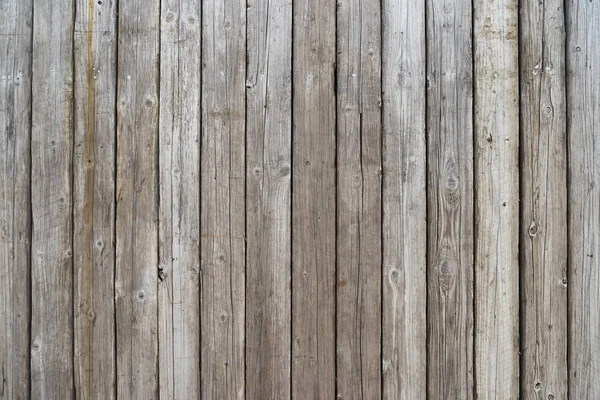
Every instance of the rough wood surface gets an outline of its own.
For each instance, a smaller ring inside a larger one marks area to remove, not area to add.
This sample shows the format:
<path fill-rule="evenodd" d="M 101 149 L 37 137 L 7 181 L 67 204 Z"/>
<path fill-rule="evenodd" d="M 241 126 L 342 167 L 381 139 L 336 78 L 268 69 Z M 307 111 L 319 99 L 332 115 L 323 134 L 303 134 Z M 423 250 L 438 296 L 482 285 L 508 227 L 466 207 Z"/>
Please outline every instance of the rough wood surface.
<path fill-rule="evenodd" d="M 517 399 L 519 392 L 519 273 L 518 253 L 519 181 L 518 158 L 519 132 L 519 105 L 517 23 L 518 19 L 517 0 L 474 0 L 474 78 L 475 82 L 474 125 L 476 208 L 475 235 L 475 369 L 476 397 L 482 399 Z"/>
<path fill-rule="evenodd" d="M 28 0 L 22 1 L 13 0 L 0 2 L 0 188 L 0 282 L 0 319 L 2 326 L 0 330 L 0 399 L 24 399 L 28 397 L 29 383 L 29 331 L 30 303 L 29 299 L 30 269 L 31 210 L 30 193 L 31 86 L 32 2 Z"/>
<path fill-rule="evenodd" d="M 294 133 L 293 137 L 292 240 L 292 398 L 301 399 L 335 398 L 335 284 L 336 262 L 336 180 L 335 176 L 336 142 L 336 114 L 334 73 L 336 57 L 335 31 L 336 9 L 336 0 L 318 2 L 300 0 L 293 3 L 293 115 Z"/>
<path fill-rule="evenodd" d="M 72 211 L 73 101 L 73 1 L 66 1 L 56 8 L 51 2 L 36 1 L 33 10 L 32 129 L 31 148 L 31 175 L 32 235 L 31 308 L 31 397 L 47 399 L 70 399 L 74 397 L 73 342 L 73 302 Z"/>
<path fill-rule="evenodd" d="M 567 20 L 566 24 L 567 40 L 567 75 L 569 178 L 568 198 L 569 210 L 568 232 L 569 275 L 568 279 L 569 301 L 569 398 L 574 399 L 600 399 L 600 339 L 600 314 L 598 306 L 600 302 L 600 115 L 600 46 L 600 1 L 574 0 L 565 3 Z"/>
<path fill-rule="evenodd" d="M 200 164 L 201 26 L 201 0 L 183 1 L 163 0 L 161 4 L 161 42 L 160 73 L 159 178 L 160 182 L 158 300 L 159 324 L 159 361 L 160 397 L 168 399 L 200 399 L 200 295 L 199 291 L 200 255 Z"/>
<path fill-rule="evenodd" d="M 521 398 L 545 400 L 549 398 L 566 399 L 568 394 L 567 345 L 567 201 L 565 58 L 565 35 L 563 0 L 547 0 L 543 2 L 521 1 L 519 32 L 520 53 L 521 127 L 520 167 L 521 181 L 520 201 L 521 207 L 520 235 L 521 323 Z"/>
<path fill-rule="evenodd" d="M 77 0 L 75 5 L 74 60 L 75 82 L 73 192 L 74 296 L 75 362 L 75 389 L 77 398 L 92 399 L 116 399 L 116 345 L 114 315 L 114 283 L 115 261 L 114 245 L 115 191 L 116 56 L 117 48 L 117 8 L 115 3 L 89 0 Z"/>
<path fill-rule="evenodd" d="M 472 27 L 471 2 L 459 0 L 448 2 L 437 0 L 427 0 L 427 65 L 428 209 L 428 397 L 435 399 L 473 399 L 473 225 L 474 221 L 473 194 L 473 127 L 472 112 L 473 92 L 471 31 Z"/>
<path fill-rule="evenodd" d="M 245 134 L 246 2 L 242 0 L 227 0 L 220 2 L 204 0 L 202 11 L 202 82 L 201 227 L 201 331 L 202 399 L 244 398 L 245 284 Z"/>
<path fill-rule="evenodd" d="M 337 14 L 337 185 L 337 301 L 336 318 L 337 322 L 336 367 L 337 397 L 345 399 L 373 399 L 381 396 L 381 112 L 381 41 L 379 0 L 345 0 L 338 1 Z"/>
<path fill-rule="evenodd" d="M 248 67 L 246 87 L 247 191 L 246 196 L 247 264 L 246 292 L 246 397 L 250 399 L 290 399 L 291 375 L 291 122 L 292 0 L 273 2 L 266 0 L 255 0 L 248 3 L 247 16 L 247 41 Z"/>
<path fill-rule="evenodd" d="M 158 275 L 158 194 L 157 145 L 159 98 L 158 100 L 159 0 L 141 2 L 119 1 L 119 25 L 117 110 L 116 275 L 117 385 L 117 396 L 124 399 L 153 399 L 158 397 L 157 289 Z"/>
<path fill-rule="evenodd" d="M 382 230 L 383 248 L 382 351 L 383 397 L 387 399 L 424 399 L 426 394 L 426 191 L 425 98 L 425 4 L 416 4 L 408 0 L 394 1 L 385 0 L 383 4 L 382 15 L 383 136 L 383 217 Z"/>

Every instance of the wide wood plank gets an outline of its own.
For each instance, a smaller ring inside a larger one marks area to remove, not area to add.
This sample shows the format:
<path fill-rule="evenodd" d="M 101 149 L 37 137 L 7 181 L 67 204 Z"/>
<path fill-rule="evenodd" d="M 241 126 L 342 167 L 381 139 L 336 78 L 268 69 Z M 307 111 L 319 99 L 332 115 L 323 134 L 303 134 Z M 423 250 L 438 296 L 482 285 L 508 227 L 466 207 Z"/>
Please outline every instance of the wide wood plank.
<path fill-rule="evenodd" d="M 383 42 L 382 47 L 383 101 L 383 258 L 382 341 L 383 397 L 387 399 L 424 399 L 426 395 L 426 217 L 425 74 L 425 3 L 415 3 L 409 0 L 385 0 L 382 5 Z"/>
<path fill-rule="evenodd" d="M 244 398 L 245 280 L 245 132 L 246 2 L 242 0 L 226 0 L 218 2 L 204 0 L 202 20 L 202 120 L 201 219 L 201 339 L 201 357 L 202 397 L 206 399 Z"/>
<path fill-rule="evenodd" d="M 600 78 L 598 70 L 600 66 L 600 2 L 585 0 L 575 0 L 565 3 L 566 10 L 567 54 L 567 85 L 569 183 L 568 194 L 569 213 L 568 228 L 569 235 L 568 252 L 569 256 L 568 277 L 569 302 L 568 306 L 569 324 L 569 396 L 573 399 L 591 399 L 600 398 L 600 341 L 598 336 L 600 331 L 600 243 Z"/>
<path fill-rule="evenodd" d="M 159 0 L 145 1 L 119 1 L 119 25 L 117 111 L 116 273 L 117 385 L 117 397 L 124 399 L 152 399 L 158 396 L 157 292 L 158 272 L 158 184 L 157 153 L 158 112 Z"/>
<path fill-rule="evenodd" d="M 378 0 L 338 0 L 337 13 L 337 181 L 337 306 L 336 367 L 337 397 L 345 399 L 359 398 L 370 399 L 380 398 L 381 393 L 381 153 L 381 57 L 380 4 Z"/>
<path fill-rule="evenodd" d="M 318 1 L 300 0 L 293 3 L 293 119 L 294 127 L 293 146 L 292 243 L 292 398 L 302 399 L 335 398 L 335 285 L 336 263 L 336 172 L 335 167 L 336 151 L 335 147 L 336 125 L 335 82 L 334 78 L 336 39 L 335 30 L 336 0 Z"/>
<path fill-rule="evenodd" d="M 475 95 L 474 113 L 475 145 L 475 207 L 476 211 L 475 232 L 475 367 L 476 397 L 480 399 L 517 399 L 519 392 L 519 276 L 518 249 L 519 189 L 518 182 L 519 108 L 517 23 L 518 19 L 517 0 L 474 0 L 474 63 Z"/>
<path fill-rule="evenodd" d="M 31 257 L 30 246 L 31 234 L 30 179 L 31 100 L 32 1 L 11 0 L 0 3 L 0 186 L 0 281 L 0 320 L 2 324 L 0 331 L 0 399 L 24 399 L 28 397 L 29 383 L 29 328 L 30 308 L 29 297 Z"/>
<path fill-rule="evenodd" d="M 472 27 L 471 2 L 459 0 L 451 1 L 427 0 L 427 81 L 428 209 L 428 397 L 435 399 L 459 398 L 464 399 L 473 399 L 473 257 L 474 247 L 473 228 L 474 221 L 473 150 L 473 128 L 472 113 L 473 91 L 471 31 Z"/>
<path fill-rule="evenodd" d="M 247 243 L 246 266 L 246 397 L 250 399 L 290 399 L 291 377 L 291 122 L 292 0 L 285 0 L 274 3 L 267 0 L 256 0 L 248 3 L 247 16 L 247 28 L 248 68 L 246 85 L 247 123 L 246 215 Z"/>
<path fill-rule="evenodd" d="M 116 102 L 117 6 L 112 2 L 77 0 L 75 6 L 74 64 L 75 68 L 74 162 L 73 166 L 74 270 L 75 384 L 76 397 L 88 399 L 93 398 L 112 399 L 116 398 L 116 345 L 114 316 L 115 238 L 114 234 L 115 200 L 115 142 Z"/>
<path fill-rule="evenodd" d="M 199 292 L 200 254 L 200 174 L 201 16 L 201 0 L 183 1 L 163 0 L 161 4 L 161 43 L 160 72 L 159 179 L 160 185 L 158 299 L 159 325 L 159 359 L 160 397 L 170 399 L 200 399 L 200 301 Z"/>
<path fill-rule="evenodd" d="M 548 0 L 543 2 L 533 1 L 521 1 L 519 32 L 520 53 L 521 127 L 521 196 L 520 246 L 521 268 L 521 398 L 531 399 L 566 398 L 568 393 L 567 348 L 567 222 L 566 139 L 565 46 L 563 0 Z"/>
<path fill-rule="evenodd" d="M 31 197 L 33 225 L 32 230 L 31 315 L 31 398 L 69 399 L 74 397 L 73 341 L 73 296 L 72 216 L 73 96 L 73 1 L 67 0 L 59 6 L 51 2 L 35 1 L 33 15 L 32 127 L 31 152 Z"/>

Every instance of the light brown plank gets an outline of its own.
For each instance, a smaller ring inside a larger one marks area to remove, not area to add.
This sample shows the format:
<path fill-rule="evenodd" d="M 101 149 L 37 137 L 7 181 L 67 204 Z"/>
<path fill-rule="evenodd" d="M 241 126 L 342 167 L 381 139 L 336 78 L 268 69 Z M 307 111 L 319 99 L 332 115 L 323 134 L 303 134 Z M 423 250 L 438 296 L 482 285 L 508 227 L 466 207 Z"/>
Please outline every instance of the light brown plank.
<path fill-rule="evenodd" d="M 428 204 L 428 373 L 428 397 L 435 399 L 473 399 L 473 257 L 474 249 L 473 226 L 474 222 L 473 149 L 473 128 L 472 115 L 473 91 L 471 31 L 472 27 L 471 2 L 459 0 L 451 1 L 427 0 L 427 68 Z"/>
<path fill-rule="evenodd" d="M 245 282 L 245 134 L 246 1 L 241 0 L 227 0 L 220 2 L 203 0 L 202 29 L 202 109 L 201 230 L 201 266 L 202 276 L 201 299 L 201 357 L 202 397 L 206 399 L 244 398 Z"/>
<path fill-rule="evenodd" d="M 568 386 L 567 355 L 567 256 L 566 107 L 565 80 L 565 36 L 563 0 L 548 0 L 543 2 L 531 1 L 521 1 L 519 31 L 520 54 L 521 126 L 521 198 L 520 244 L 521 270 L 521 398 L 530 399 L 567 398 Z"/>
<path fill-rule="evenodd" d="M 273 2 L 266 0 L 249 1 L 247 10 L 248 26 L 247 30 L 248 66 L 246 86 L 247 121 L 246 218 L 247 229 L 246 324 L 246 397 L 250 399 L 289 399 L 291 384 L 291 113 L 292 0 Z"/>
<path fill-rule="evenodd" d="M 381 395 L 381 146 L 381 56 L 380 5 L 378 0 L 338 0 L 337 13 L 337 180 L 338 184 L 337 201 L 337 291 L 336 396 L 345 399 L 376 399 Z"/>
<path fill-rule="evenodd" d="M 157 299 L 158 259 L 157 221 L 158 217 L 157 153 L 158 113 L 159 0 L 145 1 L 119 1 L 117 114 L 116 273 L 117 385 L 117 397 L 124 399 L 153 399 L 158 397 Z"/>
<path fill-rule="evenodd" d="M 600 36 L 600 2 L 574 0 L 566 2 L 567 62 L 567 88 L 569 176 L 568 198 L 569 212 L 568 230 L 569 234 L 568 250 L 569 255 L 568 280 L 569 302 L 568 306 L 569 324 L 569 395 L 571 399 L 591 399 L 600 398 L 600 339 L 600 314 L 598 306 L 600 302 L 600 77 L 600 46 L 598 40 Z"/>
<path fill-rule="evenodd" d="M 517 32 L 518 13 L 516 0 L 474 0 L 474 64 L 475 96 L 474 113 L 476 210 L 475 233 L 476 243 L 475 268 L 475 367 L 476 397 L 482 399 L 517 399 L 519 392 L 519 282 L 518 241 L 519 198 L 518 157 L 519 133 L 518 53 Z"/>
<path fill-rule="evenodd" d="M 382 47 L 383 103 L 383 283 L 382 348 L 383 398 L 388 399 L 424 399 L 426 394 L 426 190 L 425 99 L 425 3 L 417 3 L 407 0 L 387 0 L 382 3 L 383 43 Z"/>
<path fill-rule="evenodd" d="M 73 312 L 72 201 L 73 109 L 73 1 L 66 1 L 57 6 L 50 2 L 35 1 L 33 9 L 33 52 L 32 103 L 31 196 L 33 225 L 32 230 L 32 261 L 31 284 L 32 297 L 31 338 L 31 398 L 70 399 L 74 397 L 73 340 Z"/>
<path fill-rule="evenodd" d="M 76 0 L 74 45 L 75 81 L 73 192 L 74 295 L 75 363 L 75 391 L 78 398 L 116 399 L 116 344 L 114 318 L 114 303 L 115 243 L 114 228 L 115 206 L 115 147 L 116 95 L 117 9 L 116 4 L 108 1 Z"/>
<path fill-rule="evenodd" d="M 335 398 L 335 336 L 336 206 L 335 151 L 336 115 L 334 70 L 336 61 L 335 28 L 336 2 L 332 0 L 317 2 L 302 0 L 293 3 L 293 113 L 294 133 L 293 137 L 292 250 L 292 398 L 300 399 Z"/>
<path fill-rule="evenodd" d="M 32 1 L 11 0 L 0 3 L 0 188 L 0 283 L 0 320 L 2 324 L 0 331 L 0 399 L 24 399 L 28 397 L 29 379 L 29 329 L 30 307 L 29 294 L 31 259 L 30 246 L 31 234 L 30 181 L 31 99 Z"/>
<path fill-rule="evenodd" d="M 183 1 L 163 0 L 161 4 L 160 110 L 159 124 L 159 179 L 160 183 L 158 301 L 159 323 L 159 359 L 160 397 L 170 399 L 200 399 L 200 299 L 199 295 L 200 251 L 200 165 L 201 25 L 201 0 Z"/>

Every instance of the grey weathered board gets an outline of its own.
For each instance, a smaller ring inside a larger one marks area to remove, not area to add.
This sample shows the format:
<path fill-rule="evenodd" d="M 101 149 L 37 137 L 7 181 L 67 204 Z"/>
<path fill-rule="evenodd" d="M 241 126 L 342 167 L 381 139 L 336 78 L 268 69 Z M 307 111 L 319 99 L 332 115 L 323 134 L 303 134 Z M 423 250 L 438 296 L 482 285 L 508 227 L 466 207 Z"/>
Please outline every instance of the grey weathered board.
<path fill-rule="evenodd" d="M 525 399 L 600 399 L 600 312 L 600 207 L 598 134 L 600 127 L 600 5 L 598 1 L 518 0 L 320 0 L 65 0 L 0 0 L 0 399 L 179 399 L 220 398 L 277 399 L 409 399 L 438 398 Z"/>

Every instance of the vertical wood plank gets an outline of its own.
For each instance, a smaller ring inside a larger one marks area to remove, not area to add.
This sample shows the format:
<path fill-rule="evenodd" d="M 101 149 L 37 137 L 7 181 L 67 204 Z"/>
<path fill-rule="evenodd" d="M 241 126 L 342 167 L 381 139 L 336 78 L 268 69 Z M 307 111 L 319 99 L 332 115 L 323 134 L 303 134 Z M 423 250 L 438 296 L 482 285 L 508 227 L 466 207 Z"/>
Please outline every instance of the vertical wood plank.
<path fill-rule="evenodd" d="M 473 259 L 474 249 L 473 226 L 474 222 L 473 149 L 473 125 L 472 114 L 473 92 L 471 31 L 472 27 L 471 2 L 458 0 L 449 2 L 437 0 L 427 0 L 427 66 L 428 206 L 428 376 L 428 396 L 437 399 L 456 398 L 473 399 Z"/>
<path fill-rule="evenodd" d="M 344 399 L 357 398 L 373 399 L 381 397 L 381 145 L 381 21 L 379 0 L 344 0 L 337 3 L 337 180 L 338 184 L 337 201 L 337 338 L 336 349 L 337 365 L 337 396 Z"/>
<path fill-rule="evenodd" d="M 336 2 L 332 0 L 318 2 L 300 0 L 293 3 L 293 86 L 293 121 L 294 125 L 293 148 L 292 239 L 292 397 L 299 399 L 334 398 L 335 394 L 335 311 L 336 235 L 336 181 L 335 177 L 336 115 L 334 70 L 336 59 L 335 48 Z"/>
<path fill-rule="evenodd" d="M 201 318 L 202 398 L 244 398 L 245 262 L 245 128 L 246 6 L 245 0 L 226 0 L 218 2 L 203 0 L 202 54 L 202 101 L 201 238 L 201 264 L 202 278 L 201 301 Z"/>
<path fill-rule="evenodd" d="M 33 36 L 32 121 L 32 148 L 31 152 L 32 178 L 32 265 L 31 280 L 32 284 L 31 351 L 31 398 L 69 399 L 74 397 L 73 342 L 73 316 L 72 201 L 72 184 L 73 126 L 72 122 L 73 88 L 73 1 L 65 1 L 59 6 L 50 2 L 34 1 Z"/>
<path fill-rule="evenodd" d="M 407 0 L 382 0 L 383 27 L 382 64 L 383 84 L 383 290 L 382 341 L 383 397 L 387 399 L 424 399 L 426 394 L 426 190 L 425 97 L 425 2 L 417 3 Z"/>
<path fill-rule="evenodd" d="M 568 387 L 567 352 L 567 247 L 566 121 L 564 13 L 562 0 L 549 0 L 542 2 L 522 0 L 519 23 L 521 112 L 521 185 L 520 198 L 521 210 L 520 233 L 521 280 L 521 398 L 531 399 L 567 398 Z"/>
<path fill-rule="evenodd" d="M 267 0 L 255 0 L 248 3 L 247 16 L 248 20 L 247 37 L 248 68 L 246 86 L 247 123 L 246 216 L 247 225 L 246 354 L 246 397 L 250 399 L 290 399 L 291 375 L 291 122 L 292 0 L 286 0 L 273 3 Z"/>
<path fill-rule="evenodd" d="M 569 397 L 573 399 L 586 398 L 600 398 L 600 381 L 597 377 L 600 371 L 600 314 L 598 307 L 600 300 L 600 132 L 600 78 L 598 71 L 600 64 L 600 48 L 598 41 L 600 34 L 600 2 L 575 0 L 566 3 L 567 59 L 567 72 L 569 179 L 569 219 L 568 223 L 569 277 Z"/>
<path fill-rule="evenodd" d="M 514 0 L 474 0 L 474 59 L 475 103 L 474 107 L 476 211 L 475 232 L 476 242 L 475 269 L 475 367 L 476 397 L 482 399 L 517 399 L 519 392 L 519 286 L 518 241 L 519 193 L 518 147 L 519 139 L 517 8 L 518 2 Z"/>
<path fill-rule="evenodd" d="M 116 395 L 116 344 L 114 318 L 114 290 L 115 254 L 114 249 L 115 183 L 116 63 L 117 4 L 109 1 L 76 0 L 74 47 L 75 81 L 73 216 L 74 220 L 74 317 L 75 339 L 75 395 L 80 398 L 114 399 Z"/>
<path fill-rule="evenodd" d="M 200 251 L 200 145 L 201 45 L 201 0 L 180 1 L 161 0 L 161 28 L 159 150 L 160 165 L 159 178 L 160 183 L 158 301 L 159 323 L 159 357 L 160 397 L 171 399 L 200 399 L 200 299 L 199 295 Z"/>
<path fill-rule="evenodd" d="M 158 210 L 157 160 L 158 100 L 159 0 L 145 1 L 119 1 L 119 25 L 117 109 L 117 168 L 116 271 L 117 376 L 117 397 L 125 399 L 152 399 L 158 397 L 157 366 L 158 362 L 157 333 L 158 234 L 157 230 Z"/>
<path fill-rule="evenodd" d="M 0 320 L 3 326 L 0 330 L 0 399 L 24 399 L 28 397 L 29 383 L 29 327 L 30 307 L 29 294 L 31 258 L 30 249 L 31 232 L 30 183 L 31 98 L 32 1 L 11 0 L 0 3 L 0 111 L 0 195 Z"/>

